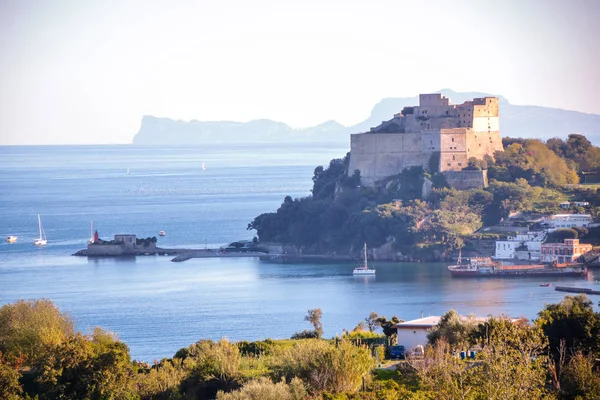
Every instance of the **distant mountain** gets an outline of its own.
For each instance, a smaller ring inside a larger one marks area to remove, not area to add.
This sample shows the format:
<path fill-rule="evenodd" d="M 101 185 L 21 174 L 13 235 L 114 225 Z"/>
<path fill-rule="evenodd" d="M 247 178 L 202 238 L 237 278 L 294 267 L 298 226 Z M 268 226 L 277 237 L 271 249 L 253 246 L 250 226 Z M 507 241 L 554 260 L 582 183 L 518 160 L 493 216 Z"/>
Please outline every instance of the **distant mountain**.
<path fill-rule="evenodd" d="M 235 143 L 262 142 L 320 142 L 335 142 L 348 141 L 348 135 L 344 132 L 347 128 L 334 121 L 329 121 L 314 127 L 299 129 L 294 129 L 283 123 L 265 119 L 242 122 L 223 121 L 217 122 L 203 122 L 195 120 L 188 122 L 144 115 L 140 129 L 133 139 L 133 144 L 150 145 L 177 144 Z"/>
<path fill-rule="evenodd" d="M 133 139 L 134 144 L 148 145 L 185 144 L 267 142 L 349 142 L 349 134 L 354 133 L 367 132 L 370 128 L 390 119 L 404 107 L 418 104 L 418 96 L 402 98 L 385 98 L 375 105 L 368 119 L 351 127 L 345 127 L 335 121 L 329 121 L 314 127 L 295 129 L 283 123 L 266 119 L 243 122 L 222 121 L 218 122 L 203 122 L 194 120 L 187 122 L 144 115 L 140 129 Z M 535 106 L 512 105 L 503 96 L 495 95 L 500 98 L 500 127 L 502 136 L 547 139 L 553 137 L 565 138 L 572 133 L 581 133 L 596 145 L 600 145 L 600 115 L 583 113 L 575 111 Z M 453 104 L 458 104 L 476 97 L 495 96 L 491 94 L 472 92 L 459 93 L 448 89 L 437 91 L 450 98 Z"/>

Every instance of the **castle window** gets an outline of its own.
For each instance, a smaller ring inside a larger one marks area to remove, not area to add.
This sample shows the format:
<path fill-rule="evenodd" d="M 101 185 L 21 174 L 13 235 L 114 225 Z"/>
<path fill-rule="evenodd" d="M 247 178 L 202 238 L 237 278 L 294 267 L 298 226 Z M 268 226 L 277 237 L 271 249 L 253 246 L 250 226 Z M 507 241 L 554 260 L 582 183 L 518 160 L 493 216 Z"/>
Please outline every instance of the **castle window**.
<path fill-rule="evenodd" d="M 430 140 L 430 144 L 433 144 L 432 141 L 433 140 Z"/>
<path fill-rule="evenodd" d="M 446 111 L 446 115 L 450 114 L 449 113 L 449 111 Z"/>
<path fill-rule="evenodd" d="M 452 159 L 454 161 L 455 161 L 455 157 L 453 154 Z"/>
<path fill-rule="evenodd" d="M 449 166 L 451 166 L 451 163 L 446 164 Z"/>
<path fill-rule="evenodd" d="M 454 142 L 454 138 L 452 138 L 452 142 Z"/>
<path fill-rule="evenodd" d="M 458 166 L 462 166 L 462 163 L 458 163 Z"/>

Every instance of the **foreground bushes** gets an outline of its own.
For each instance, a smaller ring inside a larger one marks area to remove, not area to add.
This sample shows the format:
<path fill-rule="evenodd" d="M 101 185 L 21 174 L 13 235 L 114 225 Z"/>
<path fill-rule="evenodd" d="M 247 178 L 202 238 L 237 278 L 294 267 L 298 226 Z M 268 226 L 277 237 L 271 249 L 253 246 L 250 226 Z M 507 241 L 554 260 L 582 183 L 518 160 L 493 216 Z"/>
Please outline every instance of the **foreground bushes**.
<path fill-rule="evenodd" d="M 240 390 L 228 393 L 221 391 L 217 394 L 217 400 L 300 400 L 305 398 L 307 394 L 306 390 L 301 380 L 297 378 L 293 378 L 289 385 L 282 381 L 278 383 L 274 383 L 268 379 L 263 377 L 256 380 L 251 381 L 245 385 Z"/>
<path fill-rule="evenodd" d="M 407 359 L 398 371 L 374 370 L 377 348 L 362 345 L 351 339 L 333 340 L 312 339 L 230 343 L 226 340 L 198 342 L 178 351 L 172 359 L 165 359 L 154 365 L 130 361 L 129 348 L 112 334 L 98 328 L 88 335 L 72 332 L 72 322 L 49 301 L 22 301 L 3 306 L 0 311 L 0 400 L 25 398 L 50 399 L 125 399 L 162 400 L 211 399 L 228 400 L 281 399 L 285 400 L 312 399 L 350 400 L 399 399 L 600 399 L 600 384 L 598 334 L 600 315 L 585 296 L 567 296 L 561 303 L 546 306 L 534 324 L 502 318 L 491 318 L 483 323 L 461 318 L 453 311 L 448 312 L 430 336 L 435 345 L 427 346 L 424 357 Z M 461 360 L 455 352 L 464 346 L 477 348 L 477 360 Z"/>
<path fill-rule="evenodd" d="M 294 377 L 300 378 L 311 391 L 350 392 L 357 391 L 360 387 L 363 378 L 367 376 L 374 367 L 374 360 L 367 348 L 356 346 L 347 341 L 343 340 L 336 345 L 325 341 L 317 340 L 304 340 L 299 342 L 292 348 L 285 348 L 273 357 L 270 363 L 274 377 L 283 378 L 290 382 Z"/>

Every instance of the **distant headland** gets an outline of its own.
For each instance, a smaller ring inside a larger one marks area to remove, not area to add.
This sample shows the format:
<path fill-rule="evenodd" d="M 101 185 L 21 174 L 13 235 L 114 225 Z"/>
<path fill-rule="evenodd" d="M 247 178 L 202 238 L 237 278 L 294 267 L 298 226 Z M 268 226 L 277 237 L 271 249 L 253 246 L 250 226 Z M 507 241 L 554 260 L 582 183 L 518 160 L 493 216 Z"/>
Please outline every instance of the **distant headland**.
<path fill-rule="evenodd" d="M 418 103 L 418 96 L 400 98 L 386 98 L 377 103 L 366 120 L 350 127 L 343 126 L 335 121 L 328 121 L 313 127 L 295 129 L 284 123 L 266 119 L 255 120 L 247 122 L 221 121 L 185 121 L 149 116 L 143 116 L 139 132 L 133 137 L 133 145 L 162 145 L 226 143 L 273 142 L 333 142 L 348 143 L 349 134 L 368 131 L 372 127 L 376 126 L 404 108 Z M 593 144 L 600 144 L 600 115 L 545 107 L 511 104 L 504 97 L 492 94 L 475 92 L 456 92 L 449 89 L 445 89 L 435 92 L 450 98 L 457 104 L 474 98 L 497 97 L 501 106 L 502 136 L 547 139 L 554 137 L 564 137 L 571 133 L 579 133 L 585 135 Z"/>

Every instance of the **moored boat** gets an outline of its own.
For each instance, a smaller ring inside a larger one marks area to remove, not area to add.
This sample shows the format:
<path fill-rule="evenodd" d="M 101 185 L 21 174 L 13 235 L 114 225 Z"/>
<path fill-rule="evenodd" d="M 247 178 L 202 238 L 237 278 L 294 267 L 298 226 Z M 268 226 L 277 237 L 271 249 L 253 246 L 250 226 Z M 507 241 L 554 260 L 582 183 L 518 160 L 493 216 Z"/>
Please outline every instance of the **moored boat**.
<path fill-rule="evenodd" d="M 360 266 L 353 269 L 353 275 L 375 275 L 376 271 L 375 269 L 369 268 L 367 258 L 367 250 L 366 243 L 364 244 L 363 259 Z"/>
<path fill-rule="evenodd" d="M 7 242 L 12 243 L 13 243 L 17 241 L 17 236 L 8 236 L 6 240 Z"/>
<path fill-rule="evenodd" d="M 160 230 L 159 232 L 159 236 L 165 236 L 166 234 L 167 233 L 163 230 Z"/>
<path fill-rule="evenodd" d="M 580 264 L 535 264 L 513 265 L 505 265 L 500 262 L 494 261 L 489 257 L 475 257 L 470 259 L 469 263 L 465 264 L 448 265 L 448 269 L 453 277 L 473 277 L 496 276 L 500 277 L 521 276 L 574 276 L 583 275 L 586 271 L 585 267 Z M 542 286 L 547 286 L 543 283 Z"/>

